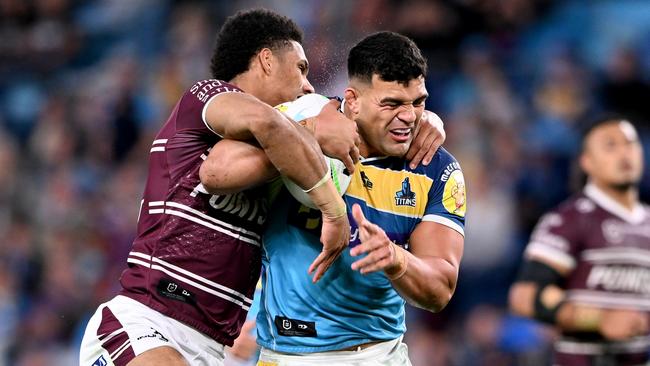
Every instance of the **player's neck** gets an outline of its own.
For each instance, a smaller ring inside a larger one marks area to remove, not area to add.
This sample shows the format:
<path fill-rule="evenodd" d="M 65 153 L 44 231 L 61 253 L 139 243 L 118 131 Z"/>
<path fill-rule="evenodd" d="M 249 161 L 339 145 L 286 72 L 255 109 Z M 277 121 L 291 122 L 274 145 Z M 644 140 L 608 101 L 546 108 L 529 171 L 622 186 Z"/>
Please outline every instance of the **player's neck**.
<path fill-rule="evenodd" d="M 599 182 L 592 182 L 597 188 L 603 192 L 612 199 L 620 204 L 627 209 L 631 211 L 635 209 L 638 204 L 638 190 L 633 186 L 623 190 L 615 188 L 610 185 Z"/>
<path fill-rule="evenodd" d="M 254 96 L 264 102 L 268 104 L 266 92 L 264 94 L 264 88 L 259 87 L 264 84 L 260 82 L 258 78 L 256 78 L 255 74 L 249 71 L 238 75 L 234 78 L 228 82 L 232 84 L 243 90 L 244 92 Z"/>

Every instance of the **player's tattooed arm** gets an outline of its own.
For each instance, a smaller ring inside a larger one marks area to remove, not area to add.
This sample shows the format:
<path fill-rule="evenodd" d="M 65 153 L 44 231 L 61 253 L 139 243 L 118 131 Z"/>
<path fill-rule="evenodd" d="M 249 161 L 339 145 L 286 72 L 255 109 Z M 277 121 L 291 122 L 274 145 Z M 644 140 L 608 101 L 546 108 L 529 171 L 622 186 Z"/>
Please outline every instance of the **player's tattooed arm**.
<path fill-rule="evenodd" d="M 382 229 L 365 218 L 359 206 L 355 205 L 353 209 L 353 216 L 359 227 L 361 243 L 351 250 L 351 256 L 358 256 L 366 252 L 367 255 L 352 264 L 352 270 L 358 270 L 363 274 L 382 270 L 391 281 L 395 289 L 412 305 L 434 312 L 438 312 L 446 306 L 455 290 L 458 276 L 459 265 L 463 250 L 464 239 L 462 235 L 449 227 L 432 222 L 423 222 L 419 224 L 411 235 L 409 242 L 410 252 L 392 243 Z M 431 238 L 436 238 L 436 244 L 431 246 Z"/>

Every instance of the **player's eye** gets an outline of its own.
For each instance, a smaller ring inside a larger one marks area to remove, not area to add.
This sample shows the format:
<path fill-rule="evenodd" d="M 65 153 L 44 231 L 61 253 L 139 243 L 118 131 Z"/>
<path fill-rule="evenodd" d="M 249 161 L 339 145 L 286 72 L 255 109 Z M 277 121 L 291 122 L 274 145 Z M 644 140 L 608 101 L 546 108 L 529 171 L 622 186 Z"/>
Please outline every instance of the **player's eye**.
<path fill-rule="evenodd" d="M 414 101 L 413 105 L 416 107 L 419 107 L 424 106 L 426 98 L 427 97 L 423 97 L 423 98 L 418 99 Z"/>

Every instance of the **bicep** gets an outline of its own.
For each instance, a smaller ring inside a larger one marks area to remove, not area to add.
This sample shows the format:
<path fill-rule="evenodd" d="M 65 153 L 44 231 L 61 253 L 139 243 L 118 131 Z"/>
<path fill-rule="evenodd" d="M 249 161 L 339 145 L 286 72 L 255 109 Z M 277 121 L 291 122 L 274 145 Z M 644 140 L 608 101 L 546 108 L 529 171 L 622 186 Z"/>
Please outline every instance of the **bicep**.
<path fill-rule="evenodd" d="M 217 94 L 211 99 L 205 107 L 203 117 L 205 122 L 213 132 L 224 138 L 228 138 L 242 141 L 254 139 L 252 131 L 254 124 L 273 118 L 274 114 L 280 113 L 250 94 L 235 92 Z"/>
<path fill-rule="evenodd" d="M 277 175 L 277 171 L 261 148 L 247 142 L 224 139 L 215 144 L 206 159 L 202 164 L 199 172 L 201 181 L 206 190 L 212 194 L 229 194 L 241 191 L 266 183 Z"/>
<path fill-rule="evenodd" d="M 415 256 L 419 258 L 437 258 L 442 260 L 447 263 L 457 272 L 459 267 L 464 247 L 464 237 L 457 231 L 445 225 L 434 222 L 424 221 L 417 225 L 410 237 L 409 242 L 410 252 Z"/>
<path fill-rule="evenodd" d="M 435 222 L 423 221 L 417 225 L 409 240 L 409 244 L 410 252 L 429 267 L 430 274 L 437 273 L 437 277 L 443 281 L 445 285 L 453 292 L 458 281 L 458 273 L 460 265 L 460 260 L 463 255 L 463 249 L 465 238 L 457 231 L 447 226 Z"/>

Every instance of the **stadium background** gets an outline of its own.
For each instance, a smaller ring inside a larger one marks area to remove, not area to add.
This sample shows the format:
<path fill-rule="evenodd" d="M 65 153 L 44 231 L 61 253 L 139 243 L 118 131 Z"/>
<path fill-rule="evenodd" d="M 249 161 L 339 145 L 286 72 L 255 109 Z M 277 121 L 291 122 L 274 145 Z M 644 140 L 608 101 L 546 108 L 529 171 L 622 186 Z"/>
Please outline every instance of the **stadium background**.
<path fill-rule="evenodd" d="M 458 290 L 447 309 L 438 316 L 410 309 L 407 339 L 414 365 L 546 365 L 552 331 L 507 315 L 505 308 L 507 289 L 515 274 L 530 231 L 540 215 L 570 194 L 571 165 L 578 149 L 579 125 L 586 118 L 609 108 L 628 115 L 641 129 L 646 149 L 646 168 L 650 157 L 650 1 L 585 1 L 467 0 L 441 1 L 342 0 L 208 1 L 134 0 L 0 0 L 0 365 L 74 365 L 83 325 L 97 305 L 118 291 L 118 279 L 133 237 L 150 142 L 180 94 L 195 80 L 206 78 L 215 34 L 225 17 L 240 9 L 260 4 L 292 17 L 305 29 L 305 49 L 311 61 L 310 78 L 319 92 L 333 95 L 345 85 L 345 57 L 349 48 L 366 33 L 387 28 L 413 36 L 429 60 L 428 108 L 442 115 L 448 133 L 447 148 L 461 161 L 468 184 L 469 207 L 466 246 Z M 641 188 L 646 203 L 650 197 L 650 179 L 647 171 Z"/>

